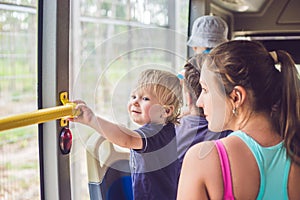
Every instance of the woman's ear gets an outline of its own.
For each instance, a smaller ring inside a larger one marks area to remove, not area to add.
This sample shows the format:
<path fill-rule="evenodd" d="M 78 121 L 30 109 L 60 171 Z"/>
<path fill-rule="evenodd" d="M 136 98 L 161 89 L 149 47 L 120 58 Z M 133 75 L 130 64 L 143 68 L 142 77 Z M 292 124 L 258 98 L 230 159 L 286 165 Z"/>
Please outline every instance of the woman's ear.
<path fill-rule="evenodd" d="M 230 95 L 232 102 L 234 106 L 234 108 L 237 108 L 244 104 L 245 100 L 247 94 L 245 89 L 243 88 L 245 87 L 239 86 L 235 86 Z"/>

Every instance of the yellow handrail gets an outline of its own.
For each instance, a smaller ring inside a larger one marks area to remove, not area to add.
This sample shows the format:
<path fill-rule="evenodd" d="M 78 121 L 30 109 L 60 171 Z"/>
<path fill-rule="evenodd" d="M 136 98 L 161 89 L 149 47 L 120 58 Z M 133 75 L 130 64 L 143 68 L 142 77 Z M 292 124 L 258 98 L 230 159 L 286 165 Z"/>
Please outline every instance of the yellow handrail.
<path fill-rule="evenodd" d="M 6 130 L 17 128 L 29 125 L 42 123 L 53 120 L 61 119 L 60 125 L 63 127 L 67 125 L 67 121 L 62 118 L 78 116 L 80 113 L 80 111 L 75 109 L 76 108 L 76 104 L 68 101 L 68 93 L 66 92 L 61 92 L 60 95 L 60 100 L 63 105 L 54 107 L 41 109 L 33 112 L 24 113 L 6 117 L 2 118 L 0 118 L 0 132 Z"/>
<path fill-rule="evenodd" d="M 0 131 L 21 127 L 29 125 L 43 123 L 49 121 L 68 117 L 72 117 L 78 115 L 76 109 L 75 111 L 76 104 L 74 103 L 66 103 L 65 105 L 48 108 L 42 109 L 32 112 L 24 113 L 12 116 L 4 117 L 5 118 L 0 118 Z"/>

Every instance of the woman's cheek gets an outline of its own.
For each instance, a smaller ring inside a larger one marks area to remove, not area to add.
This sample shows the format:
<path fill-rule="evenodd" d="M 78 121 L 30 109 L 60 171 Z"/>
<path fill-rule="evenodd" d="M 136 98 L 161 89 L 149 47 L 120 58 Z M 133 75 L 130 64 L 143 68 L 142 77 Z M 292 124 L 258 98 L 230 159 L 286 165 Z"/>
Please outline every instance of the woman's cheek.
<path fill-rule="evenodd" d="M 209 121 L 210 125 L 209 126 L 211 131 L 213 131 L 218 132 L 223 130 L 224 126 L 226 123 L 227 118 L 226 115 L 226 102 L 223 95 L 219 95 L 217 92 L 216 94 L 212 95 L 211 102 L 210 116 Z"/>

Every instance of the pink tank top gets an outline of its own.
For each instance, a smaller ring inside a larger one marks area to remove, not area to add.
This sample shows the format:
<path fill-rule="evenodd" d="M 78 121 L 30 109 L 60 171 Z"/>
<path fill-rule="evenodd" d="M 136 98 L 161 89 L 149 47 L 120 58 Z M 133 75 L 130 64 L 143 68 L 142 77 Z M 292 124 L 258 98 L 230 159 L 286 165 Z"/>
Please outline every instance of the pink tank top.
<path fill-rule="evenodd" d="M 230 166 L 226 150 L 223 144 L 220 140 L 216 140 L 215 142 L 217 150 L 219 155 L 222 172 L 223 177 L 224 193 L 223 199 L 226 200 L 234 200 L 234 196 L 232 190 L 232 186 L 231 173 Z"/>

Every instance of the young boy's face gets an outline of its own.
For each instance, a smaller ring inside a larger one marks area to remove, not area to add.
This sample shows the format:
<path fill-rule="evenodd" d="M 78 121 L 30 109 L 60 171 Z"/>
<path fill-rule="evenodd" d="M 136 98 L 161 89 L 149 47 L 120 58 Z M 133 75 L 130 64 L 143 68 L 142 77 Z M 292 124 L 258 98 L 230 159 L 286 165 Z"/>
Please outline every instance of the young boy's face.
<path fill-rule="evenodd" d="M 128 111 L 131 118 L 134 122 L 140 125 L 143 125 L 152 122 L 160 123 L 164 123 L 163 115 L 164 111 L 163 107 L 160 104 L 157 98 L 153 95 L 149 89 L 137 89 L 139 90 L 134 90 L 131 94 L 130 99 L 128 103 Z"/>

